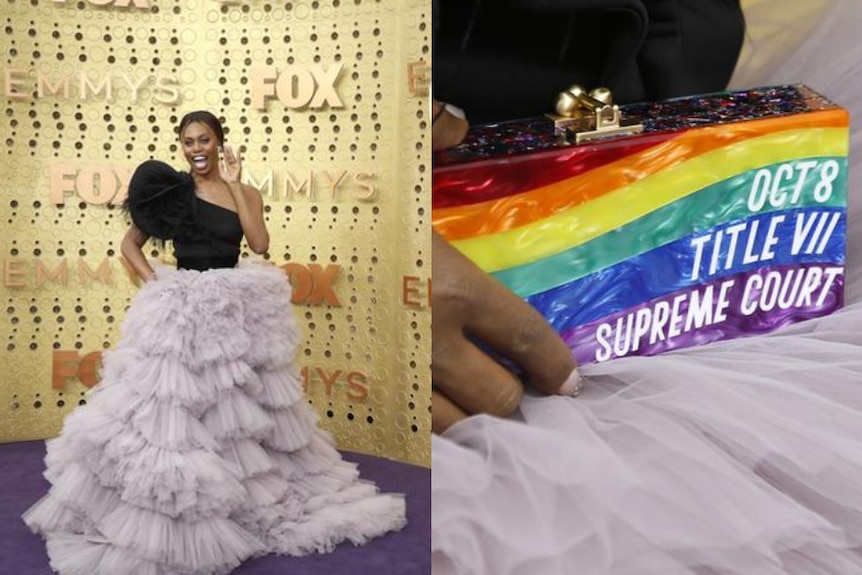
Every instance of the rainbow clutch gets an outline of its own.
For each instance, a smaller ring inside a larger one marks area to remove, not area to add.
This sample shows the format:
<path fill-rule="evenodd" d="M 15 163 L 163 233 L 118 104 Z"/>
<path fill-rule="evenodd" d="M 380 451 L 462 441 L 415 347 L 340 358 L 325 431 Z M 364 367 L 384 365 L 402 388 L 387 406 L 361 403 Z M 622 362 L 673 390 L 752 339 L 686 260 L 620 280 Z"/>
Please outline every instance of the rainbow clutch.
<path fill-rule="evenodd" d="M 470 259 L 540 311 L 566 342 L 580 363 L 600 362 L 627 355 L 650 355 L 719 340 L 769 332 L 787 324 L 831 313 L 843 303 L 849 113 L 803 85 L 792 85 L 720 93 L 619 107 L 623 118 L 640 131 L 620 129 L 578 143 L 580 127 L 543 117 L 474 127 L 463 145 L 434 155 L 433 220 L 434 228 Z"/>

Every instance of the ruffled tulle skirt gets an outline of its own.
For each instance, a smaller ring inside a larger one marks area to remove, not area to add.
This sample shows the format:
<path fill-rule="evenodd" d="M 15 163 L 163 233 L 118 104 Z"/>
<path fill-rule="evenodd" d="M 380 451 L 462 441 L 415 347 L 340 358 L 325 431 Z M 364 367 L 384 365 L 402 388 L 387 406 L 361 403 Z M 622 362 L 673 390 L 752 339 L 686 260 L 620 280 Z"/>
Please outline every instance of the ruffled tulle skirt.
<path fill-rule="evenodd" d="M 460 423 L 433 443 L 433 562 L 435 574 L 556 574 L 673 575 L 677 574 L 808 575 L 862 573 L 862 329 L 862 306 L 857 305 L 819 322 L 816 331 L 801 325 L 775 336 L 737 340 L 659 357 L 633 357 L 581 368 L 589 385 L 579 398 L 527 396 L 515 420 L 478 417 Z"/>
<path fill-rule="evenodd" d="M 227 573 L 248 557 L 272 552 L 294 555 L 329 551 L 342 540 L 358 544 L 405 525 L 405 503 L 401 496 L 379 494 L 374 484 L 360 480 L 354 464 L 343 462 L 328 435 L 316 427 L 316 415 L 304 399 L 292 360 L 299 335 L 290 311 L 290 287 L 282 271 L 273 266 L 256 264 L 212 271 L 162 270 L 158 280 L 144 285 L 128 311 L 119 347 L 105 354 L 102 381 L 88 397 L 88 403 L 67 416 L 60 437 L 48 441 L 45 474 L 53 487 L 22 516 L 26 523 L 45 538 L 52 567 L 64 575 L 154 575 Z"/>

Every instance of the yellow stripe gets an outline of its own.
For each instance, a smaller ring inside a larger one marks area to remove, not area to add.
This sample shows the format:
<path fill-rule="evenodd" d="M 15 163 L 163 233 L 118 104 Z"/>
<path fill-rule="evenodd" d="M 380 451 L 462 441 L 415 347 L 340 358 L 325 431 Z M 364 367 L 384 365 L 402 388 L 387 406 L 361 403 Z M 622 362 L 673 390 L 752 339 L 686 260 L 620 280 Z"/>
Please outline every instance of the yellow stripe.
<path fill-rule="evenodd" d="M 648 213 L 708 186 L 746 171 L 771 164 L 807 157 L 824 156 L 846 156 L 848 152 L 848 130 L 844 128 L 807 128 L 770 134 L 730 145 L 682 162 L 678 165 L 588 202 L 539 221 L 503 232 L 456 241 L 452 244 L 485 271 L 494 272 L 531 262 L 560 252 L 593 239 L 639 218 Z"/>

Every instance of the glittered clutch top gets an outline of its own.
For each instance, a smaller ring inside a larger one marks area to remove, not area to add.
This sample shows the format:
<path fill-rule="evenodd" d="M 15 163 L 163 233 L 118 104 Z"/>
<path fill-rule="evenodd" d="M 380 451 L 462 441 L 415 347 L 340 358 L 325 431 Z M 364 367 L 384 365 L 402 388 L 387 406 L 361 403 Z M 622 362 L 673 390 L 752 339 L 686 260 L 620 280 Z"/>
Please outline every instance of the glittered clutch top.
<path fill-rule="evenodd" d="M 463 145 L 434 155 L 433 223 L 436 230 L 473 261 L 539 310 L 567 343 L 580 363 L 600 362 L 627 355 L 649 355 L 724 339 L 769 332 L 787 324 L 827 314 L 843 305 L 849 113 L 804 85 L 785 85 L 617 107 L 610 103 L 610 95 L 570 90 L 559 97 L 554 115 L 472 127 Z"/>

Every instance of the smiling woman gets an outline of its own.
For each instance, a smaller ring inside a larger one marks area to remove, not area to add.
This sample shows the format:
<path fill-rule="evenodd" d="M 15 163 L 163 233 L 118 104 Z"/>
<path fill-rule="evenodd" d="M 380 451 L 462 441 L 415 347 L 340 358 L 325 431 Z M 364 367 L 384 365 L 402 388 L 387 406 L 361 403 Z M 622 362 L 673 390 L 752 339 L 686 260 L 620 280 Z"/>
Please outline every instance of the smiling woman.
<path fill-rule="evenodd" d="M 200 174 L 206 174 L 209 168 L 216 167 L 218 160 L 218 154 L 224 142 L 224 136 L 220 123 L 209 121 L 210 115 L 199 112 L 192 112 L 184 117 L 180 125 L 180 138 L 184 154 L 194 172 Z M 195 116 L 201 116 L 200 120 L 195 120 Z"/>
<path fill-rule="evenodd" d="M 127 206 L 133 221 L 122 243 L 123 254 L 146 282 L 127 313 L 119 346 L 104 356 L 103 378 L 89 402 L 68 416 L 59 438 L 49 441 L 45 475 L 53 485 L 49 493 L 23 515 L 30 528 L 44 536 L 52 565 L 59 573 L 225 573 L 249 557 L 270 552 L 293 555 L 330 551 L 342 540 L 360 544 L 406 524 L 404 497 L 380 494 L 373 484 L 360 480 L 355 465 L 342 460 L 328 435 L 316 427 L 316 416 L 303 397 L 293 356 L 299 337 L 290 309 L 291 288 L 282 270 L 272 265 L 237 263 L 243 236 L 255 253 L 265 252 L 269 243 L 259 191 L 240 182 L 242 162 L 228 145 L 218 161 L 225 134 L 218 118 L 207 112 L 193 112 L 182 119 L 178 135 L 191 173 L 180 173 L 162 162 L 150 160 L 138 167 L 130 182 Z M 152 269 L 141 249 L 150 237 L 173 241 L 179 270 Z"/>

